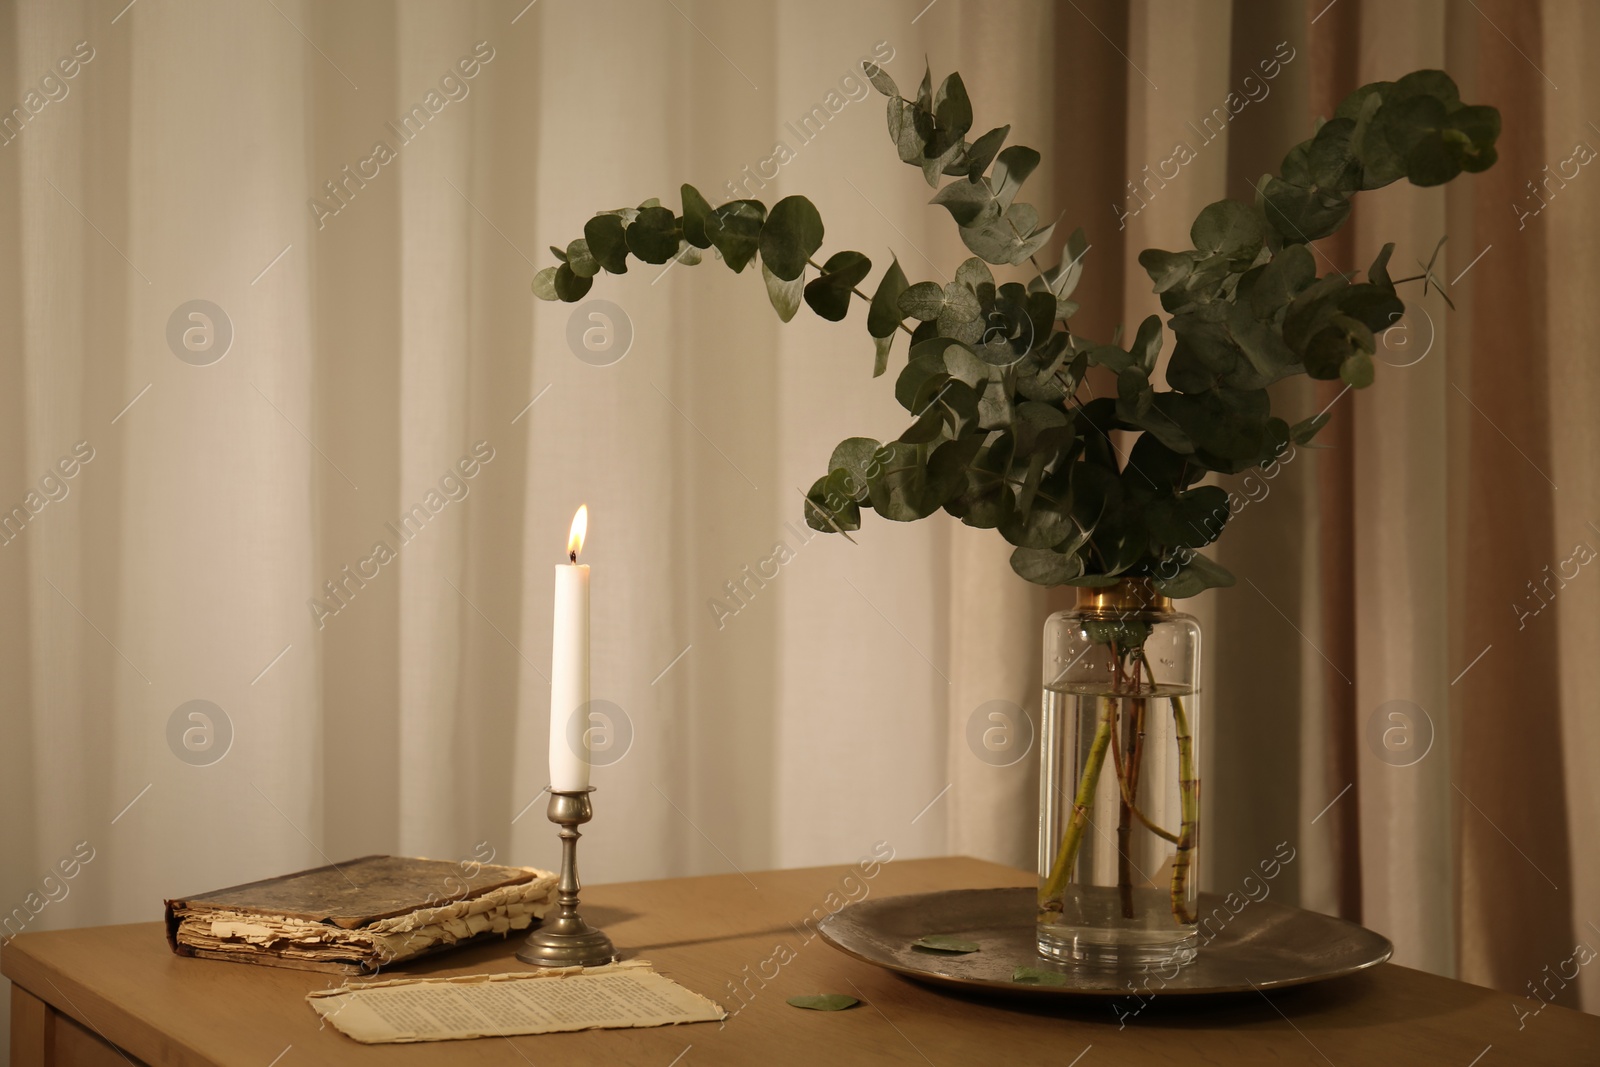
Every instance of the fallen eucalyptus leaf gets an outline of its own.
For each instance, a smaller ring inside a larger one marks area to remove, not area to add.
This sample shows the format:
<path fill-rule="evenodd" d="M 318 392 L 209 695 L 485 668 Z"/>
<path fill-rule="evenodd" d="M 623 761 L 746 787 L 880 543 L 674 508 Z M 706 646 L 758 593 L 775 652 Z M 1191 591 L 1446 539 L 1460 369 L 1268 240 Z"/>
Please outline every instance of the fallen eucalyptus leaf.
<path fill-rule="evenodd" d="M 1039 985 L 1062 986 L 1066 984 L 1066 977 L 1062 974 L 1054 971 L 1037 968 L 1023 966 L 1015 969 L 1011 978 L 1014 983 Z"/>
<path fill-rule="evenodd" d="M 787 1003 L 791 1006 L 804 1009 L 820 1011 L 838 1011 L 848 1009 L 861 1002 L 857 999 L 846 994 L 824 994 L 801 995 L 788 998 Z"/>
<path fill-rule="evenodd" d="M 917 939 L 911 944 L 914 949 L 927 952 L 950 955 L 960 955 L 980 951 L 981 947 L 978 943 L 948 935 L 927 935 Z"/>

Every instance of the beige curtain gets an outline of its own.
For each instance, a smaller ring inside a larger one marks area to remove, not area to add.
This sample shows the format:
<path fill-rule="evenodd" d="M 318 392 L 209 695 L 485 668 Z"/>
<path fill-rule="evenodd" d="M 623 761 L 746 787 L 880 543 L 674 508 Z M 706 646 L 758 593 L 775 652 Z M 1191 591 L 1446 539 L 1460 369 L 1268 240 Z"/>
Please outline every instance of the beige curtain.
<path fill-rule="evenodd" d="M 1136 250 L 1180 243 L 1197 209 L 1247 186 L 1358 82 L 1441 63 L 1507 116 L 1500 166 L 1448 190 L 1373 193 L 1328 259 L 1362 267 L 1386 238 L 1407 267 L 1450 233 L 1437 270 L 1458 310 L 1418 297 L 1438 329 L 1429 354 L 1360 396 L 1285 390 L 1285 409 L 1336 408 L 1327 451 L 1303 454 L 1252 496 L 1218 554 L 1246 580 L 1191 607 L 1207 624 L 1206 883 L 1225 890 L 1281 840 L 1298 848 L 1286 883 L 1304 904 L 1357 917 L 1395 938 L 1401 961 L 1517 991 L 1585 934 L 1600 897 L 1592 842 L 1596 612 L 1587 568 L 1520 630 L 1511 607 L 1600 522 L 1592 424 L 1600 387 L 1584 344 L 1596 196 L 1580 173 L 1520 228 L 1510 205 L 1596 131 L 1585 54 L 1600 34 L 1584 5 L 1157 3 L 588 3 L 93 4 L 0 3 L 0 108 L 20 107 L 0 146 L 0 501 L 28 515 L 0 544 L 0 909 L 25 908 L 28 929 L 154 919 L 164 897 L 378 851 L 553 864 L 554 838 L 541 813 L 552 577 L 576 505 L 591 506 L 596 697 L 616 705 L 614 762 L 601 767 L 585 876 L 615 880 L 849 861 L 887 840 L 901 857 L 961 851 L 1031 866 L 1032 763 L 978 758 L 971 724 L 1036 725 L 1039 622 L 1067 600 L 1014 578 L 999 540 L 953 523 L 868 524 L 853 544 L 803 530 L 798 499 L 843 436 L 898 432 L 890 380 L 873 381 L 861 323 L 776 322 L 756 279 L 710 264 L 603 279 L 591 294 L 614 308 L 535 304 L 530 277 L 595 209 L 675 196 L 686 179 L 714 199 L 807 193 L 827 220 L 826 252 L 855 247 L 920 279 L 951 271 L 964 254 L 920 177 L 892 156 L 878 98 L 846 75 L 876 50 L 901 86 L 959 66 L 985 121 L 1046 152 L 1030 197 L 1090 234 L 1080 331 L 1099 338 L 1155 309 Z M 1295 53 L 1250 105 L 1134 218 L 1124 183 L 1170 152 L 1283 42 Z M 1427 711 L 1434 747 L 1409 768 L 1381 762 L 1367 740 L 1372 716 L 1397 699 Z M 36 915 L 44 875 L 82 841 L 95 858 Z M 830 115 L 819 131 L 794 132 L 817 105 Z"/>
<path fill-rule="evenodd" d="M 1392 188 L 1360 198 L 1351 226 L 1320 246 L 1321 269 L 1364 269 L 1385 241 L 1396 241 L 1396 277 L 1419 272 L 1442 234 L 1450 237 L 1433 270 L 1456 307 L 1411 283 L 1405 329 L 1389 335 L 1377 388 L 1360 394 L 1296 383 L 1274 401 L 1290 412 L 1333 411 L 1320 451 L 1302 449 L 1274 472 L 1230 483 L 1245 504 L 1215 553 L 1242 581 L 1186 605 L 1207 625 L 1207 716 L 1203 732 L 1207 887 L 1226 892 L 1281 840 L 1297 849 L 1287 880 L 1301 904 L 1362 921 L 1394 939 L 1397 961 L 1524 995 L 1582 942 L 1600 939 L 1600 859 L 1586 830 L 1600 814 L 1591 767 L 1599 750 L 1594 685 L 1598 587 L 1579 563 L 1600 546 L 1595 424 L 1600 392 L 1585 341 L 1597 255 L 1591 244 L 1600 197 L 1579 170 L 1600 136 L 1590 121 L 1599 87 L 1585 62 L 1600 29 L 1589 4 L 1336 1 L 1177 3 L 1105 1 L 1054 9 L 1054 181 L 1060 204 L 1093 245 L 1080 330 L 1100 337 L 1159 308 L 1134 257 L 1141 247 L 1179 245 L 1196 211 L 1221 196 L 1251 197 L 1251 183 L 1356 86 L 1425 66 L 1450 69 L 1468 99 L 1495 103 L 1505 115 L 1498 166 L 1443 190 Z M 1004 579 L 1004 547 L 958 538 L 952 557 L 951 777 L 957 782 L 952 848 L 1028 865 L 1032 838 L 1009 817 L 1033 797 L 1027 763 L 1000 772 L 972 761 L 956 742 L 972 710 L 1007 688 L 1022 661 L 1015 620 L 1062 604 Z M 1196 149 L 1177 180 L 1129 189 L 1180 143 Z M 1586 976 L 1554 993 L 1566 1004 L 1600 1008 L 1600 986 Z M 1249 100 L 1218 137 L 1203 122 L 1232 93 Z"/>

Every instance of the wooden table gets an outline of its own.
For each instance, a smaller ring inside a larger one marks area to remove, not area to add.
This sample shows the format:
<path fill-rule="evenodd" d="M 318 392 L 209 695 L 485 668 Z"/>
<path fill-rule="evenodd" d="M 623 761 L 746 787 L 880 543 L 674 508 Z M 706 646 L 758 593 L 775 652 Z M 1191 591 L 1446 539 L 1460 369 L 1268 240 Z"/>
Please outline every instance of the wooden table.
<path fill-rule="evenodd" d="M 585 910 L 629 956 L 645 958 L 676 980 L 736 1011 L 725 1023 L 406 1045 L 363 1046 L 325 1027 L 304 1000 L 307 991 L 339 983 L 337 976 L 172 956 L 157 923 L 21 934 L 0 953 L 0 972 L 12 980 L 12 1067 L 40 1064 L 240 1064 L 249 1067 L 301 1067 L 312 1064 L 634 1064 L 652 1067 L 849 1064 L 980 1065 L 1303 1064 L 1481 1067 L 1600 1064 L 1600 1018 L 1552 1006 L 1518 1024 L 1513 1005 L 1530 1006 L 1524 999 L 1393 965 L 1317 986 L 1196 1003 L 1157 998 L 1122 1028 L 1106 1002 L 1051 1004 L 973 1000 L 931 990 L 847 957 L 813 936 L 803 921 L 820 917 L 852 893 L 877 896 L 945 888 L 1032 885 L 1031 874 L 970 859 L 891 861 L 866 882 L 855 867 L 820 868 L 586 887 Z M 513 942 L 497 942 L 446 955 L 402 973 L 461 974 L 521 969 Z M 847 1012 L 823 1013 L 790 1008 L 786 997 L 815 992 L 843 992 L 865 1001 Z"/>

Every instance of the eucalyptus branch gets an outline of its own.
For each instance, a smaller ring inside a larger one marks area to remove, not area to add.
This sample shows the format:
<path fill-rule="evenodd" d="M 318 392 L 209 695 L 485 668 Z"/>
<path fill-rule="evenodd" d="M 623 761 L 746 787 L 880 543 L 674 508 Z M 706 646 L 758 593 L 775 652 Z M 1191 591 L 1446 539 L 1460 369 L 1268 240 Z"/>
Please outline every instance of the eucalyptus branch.
<path fill-rule="evenodd" d="M 772 307 L 787 322 L 803 303 L 823 319 L 842 321 L 857 301 L 866 303 L 874 376 L 887 373 L 895 333 L 909 334 L 911 353 L 895 375 L 895 397 L 916 418 L 924 386 L 938 377 L 960 381 L 978 407 L 976 419 L 953 402 L 931 439 L 842 441 L 808 494 L 807 524 L 826 533 L 858 530 L 863 507 L 897 521 L 914 521 L 943 510 L 1013 541 L 1012 569 L 1045 586 L 1126 576 L 1149 578 L 1164 595 L 1182 597 L 1234 582 L 1228 571 L 1195 552 L 1192 531 L 1226 508 L 1227 493 L 1216 485 L 1189 485 L 1197 470 L 1233 475 L 1277 458 L 1287 440 L 1305 446 L 1327 422 L 1328 412 L 1291 424 L 1273 414 L 1266 386 L 1297 373 L 1363 388 L 1376 378 L 1375 339 L 1405 314 L 1397 283 L 1443 284 L 1433 273 L 1439 246 L 1419 276 L 1391 282 L 1386 268 L 1394 246 L 1386 244 L 1365 275 L 1319 272 L 1310 244 L 1334 233 L 1348 221 L 1353 196 L 1400 181 L 1431 187 L 1493 165 L 1501 121 L 1494 107 L 1465 104 L 1449 75 L 1431 69 L 1360 87 L 1258 184 L 1253 202 L 1221 200 L 1199 211 L 1182 249 L 1146 249 L 1138 256 L 1166 313 L 1143 321 L 1131 343 L 1068 345 L 1074 356 L 1117 377 L 1115 395 L 1079 399 L 1086 378 L 1049 370 L 1089 245 L 1080 229 L 1069 236 L 1058 265 L 1047 270 L 1038 255 L 1054 232 L 1018 194 L 1041 160 L 1034 148 L 1006 143 L 1009 125 L 973 137 L 973 107 L 958 73 L 935 85 L 930 70 L 912 98 L 877 66 L 862 71 L 887 101 L 887 131 L 901 161 L 918 168 L 972 253 L 948 282 L 909 283 L 896 260 L 880 273 L 873 291 L 863 288 L 873 263 L 861 252 L 839 251 L 819 265 L 814 257 L 825 241 L 821 215 L 805 196 L 732 200 L 714 207 L 691 185 L 681 187 L 681 213 L 657 200 L 597 213 L 532 281 L 539 298 L 578 302 L 600 274 L 625 274 L 630 257 L 649 264 L 700 262 L 709 250 L 735 273 L 758 262 Z M 1064 477 L 1071 493 L 1043 494 L 1007 479 L 995 494 L 981 469 L 1002 462 L 1040 466 Z M 830 504 L 829 480 L 854 469 L 869 470 L 867 499 Z M 1073 510 L 1103 517 L 1055 546 L 1037 547 L 1038 530 L 1063 530 Z M 1027 264 L 1038 273 L 1029 283 L 997 283 L 991 268 Z M 1169 327 L 1179 340 L 1165 366 L 1165 388 L 1151 381 Z M 1121 484 L 1124 465 L 1139 471 L 1151 490 L 1131 497 Z M 1134 436 L 1129 452 L 1093 440 L 1114 430 Z M 861 468 L 861 458 L 881 454 L 887 459 Z"/>
<path fill-rule="evenodd" d="M 850 286 L 850 292 L 871 306 L 872 299 L 855 286 Z M 824 271 L 823 267 L 817 263 L 809 255 L 806 259 L 806 263 L 817 271 L 820 276 Z M 914 336 L 914 331 L 905 325 L 904 321 L 898 322 L 898 328 L 910 336 Z"/>

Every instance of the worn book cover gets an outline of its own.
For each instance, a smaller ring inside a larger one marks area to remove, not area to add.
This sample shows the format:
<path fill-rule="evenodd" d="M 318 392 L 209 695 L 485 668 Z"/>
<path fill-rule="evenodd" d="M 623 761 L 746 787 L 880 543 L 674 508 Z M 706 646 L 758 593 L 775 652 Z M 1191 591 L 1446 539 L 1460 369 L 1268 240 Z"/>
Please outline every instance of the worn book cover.
<path fill-rule="evenodd" d="M 526 930 L 549 909 L 557 875 L 537 869 L 386 856 L 371 856 L 165 902 L 168 943 L 181 955 L 340 973 L 369 974 L 383 967 L 484 938 Z"/>

